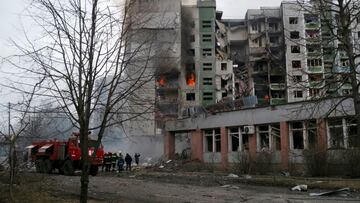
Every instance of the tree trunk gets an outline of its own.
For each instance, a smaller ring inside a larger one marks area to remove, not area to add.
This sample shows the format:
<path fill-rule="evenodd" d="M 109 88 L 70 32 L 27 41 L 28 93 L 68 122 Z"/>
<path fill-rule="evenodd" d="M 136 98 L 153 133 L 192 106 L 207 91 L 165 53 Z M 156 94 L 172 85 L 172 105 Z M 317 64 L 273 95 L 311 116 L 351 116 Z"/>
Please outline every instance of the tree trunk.
<path fill-rule="evenodd" d="M 87 128 L 85 130 L 81 130 L 80 128 L 80 136 L 81 156 L 81 163 L 82 167 L 81 182 L 81 188 L 80 201 L 81 203 L 85 203 L 87 202 L 88 190 L 89 178 L 89 174 L 90 164 L 88 158 L 88 130 L 86 130 Z"/>

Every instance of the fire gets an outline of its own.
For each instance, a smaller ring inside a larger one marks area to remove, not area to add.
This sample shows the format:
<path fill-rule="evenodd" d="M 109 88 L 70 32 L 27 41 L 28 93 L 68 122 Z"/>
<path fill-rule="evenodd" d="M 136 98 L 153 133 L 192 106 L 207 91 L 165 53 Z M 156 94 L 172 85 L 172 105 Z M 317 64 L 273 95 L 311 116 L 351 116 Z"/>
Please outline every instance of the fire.
<path fill-rule="evenodd" d="M 163 76 L 161 76 L 158 81 L 159 86 L 164 86 L 166 82 L 165 77 Z"/>
<path fill-rule="evenodd" d="M 187 81 L 186 81 L 188 86 L 195 86 L 196 82 L 196 80 L 195 73 L 190 73 L 187 77 Z"/>

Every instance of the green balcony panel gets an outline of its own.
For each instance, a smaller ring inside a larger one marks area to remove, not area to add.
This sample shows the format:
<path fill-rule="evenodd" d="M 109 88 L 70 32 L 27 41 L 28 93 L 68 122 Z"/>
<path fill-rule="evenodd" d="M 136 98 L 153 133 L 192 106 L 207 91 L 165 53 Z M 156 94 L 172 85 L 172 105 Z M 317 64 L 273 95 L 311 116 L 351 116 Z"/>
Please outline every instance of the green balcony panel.
<path fill-rule="evenodd" d="M 308 69 L 307 69 L 309 73 L 323 73 L 323 67 L 321 66 L 308 66 Z"/>
<path fill-rule="evenodd" d="M 305 23 L 305 28 L 308 29 L 319 29 L 320 25 L 319 23 L 307 23 L 306 25 Z"/>
<path fill-rule="evenodd" d="M 325 84 L 324 81 L 316 81 L 312 82 L 309 82 L 309 88 L 315 88 L 313 89 L 323 88 Z"/>
<path fill-rule="evenodd" d="M 273 90 L 285 90 L 286 88 L 285 83 L 271 83 L 270 85 L 270 89 Z"/>

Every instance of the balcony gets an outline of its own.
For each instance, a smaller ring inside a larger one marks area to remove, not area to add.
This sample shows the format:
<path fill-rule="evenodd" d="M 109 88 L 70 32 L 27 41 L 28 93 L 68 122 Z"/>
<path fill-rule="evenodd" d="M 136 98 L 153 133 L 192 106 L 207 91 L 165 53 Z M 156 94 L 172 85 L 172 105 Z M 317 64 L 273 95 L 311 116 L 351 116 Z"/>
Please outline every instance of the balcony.
<path fill-rule="evenodd" d="M 334 67 L 334 72 L 337 73 L 350 73 L 351 71 L 350 67 L 348 66 L 338 66 Z"/>
<path fill-rule="evenodd" d="M 270 101 L 270 105 L 276 105 L 285 104 L 286 103 L 286 99 L 284 98 L 271 98 Z"/>
<path fill-rule="evenodd" d="M 170 82 L 172 83 L 167 83 L 160 85 L 159 83 L 156 88 L 156 89 L 160 91 L 174 91 L 178 89 L 179 87 L 179 83 L 177 82 Z"/>
<path fill-rule="evenodd" d="M 323 81 L 311 81 L 313 82 L 309 82 L 309 88 L 317 89 L 322 88 L 325 86 L 325 82 Z"/>
<path fill-rule="evenodd" d="M 320 50 L 318 51 L 307 52 L 307 56 L 312 57 L 317 57 L 317 58 L 321 56 L 322 56 L 322 52 Z"/>
<path fill-rule="evenodd" d="M 307 68 L 307 72 L 310 73 L 323 73 L 323 67 L 321 66 L 308 66 Z"/>
<path fill-rule="evenodd" d="M 270 85 L 270 89 L 273 90 L 277 91 L 280 90 L 285 90 L 286 88 L 286 87 L 285 83 L 271 83 Z"/>
<path fill-rule="evenodd" d="M 321 41 L 320 37 L 306 37 L 306 43 L 309 44 L 319 44 Z"/>
<path fill-rule="evenodd" d="M 320 23 L 318 22 L 312 22 L 310 23 L 306 23 L 305 26 L 306 29 L 310 29 L 313 30 L 321 28 L 320 27 Z"/>
<path fill-rule="evenodd" d="M 339 53 L 339 57 L 342 59 L 348 59 L 348 56 L 346 52 L 344 51 L 340 51 Z"/>

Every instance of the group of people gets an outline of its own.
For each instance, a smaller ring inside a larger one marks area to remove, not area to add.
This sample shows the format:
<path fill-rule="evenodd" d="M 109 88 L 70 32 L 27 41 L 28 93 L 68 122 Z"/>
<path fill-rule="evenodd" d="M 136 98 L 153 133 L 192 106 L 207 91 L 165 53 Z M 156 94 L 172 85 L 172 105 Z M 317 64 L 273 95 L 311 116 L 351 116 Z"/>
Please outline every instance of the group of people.
<path fill-rule="evenodd" d="M 104 170 L 108 172 L 112 171 L 116 171 L 116 167 L 117 167 L 117 171 L 120 172 L 124 170 L 124 165 L 126 165 L 125 170 L 127 171 L 131 171 L 131 166 L 133 159 L 127 152 L 124 158 L 121 152 L 118 154 L 109 152 L 104 154 L 104 159 L 102 169 L 103 172 Z M 139 153 L 135 153 L 134 158 L 135 158 L 135 162 L 138 166 L 139 164 L 139 159 L 140 155 Z"/>

